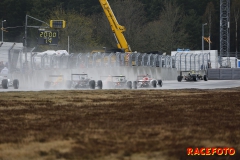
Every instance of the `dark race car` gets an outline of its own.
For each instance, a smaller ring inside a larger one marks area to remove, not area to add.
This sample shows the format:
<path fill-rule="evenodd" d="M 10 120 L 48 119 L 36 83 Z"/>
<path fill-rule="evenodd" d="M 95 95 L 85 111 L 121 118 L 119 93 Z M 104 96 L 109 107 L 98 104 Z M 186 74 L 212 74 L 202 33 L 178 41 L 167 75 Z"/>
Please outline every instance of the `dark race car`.
<path fill-rule="evenodd" d="M 9 87 L 13 87 L 14 89 L 18 89 L 19 87 L 19 80 L 17 79 L 13 79 L 13 81 L 11 77 L 10 79 L 11 76 L 5 75 L 0 75 L 0 84 L 1 82 L 0 87 L 2 87 L 4 89 L 8 89 Z"/>
<path fill-rule="evenodd" d="M 177 78 L 178 82 L 181 82 L 182 80 L 189 81 L 196 81 L 201 80 L 208 81 L 208 79 L 206 75 L 202 76 L 201 74 L 197 73 L 194 71 L 180 71 L 180 74 Z"/>
<path fill-rule="evenodd" d="M 66 83 L 68 89 L 72 88 L 77 89 L 81 88 L 96 89 L 94 88 L 98 87 L 98 89 L 102 89 L 102 87 L 103 85 L 101 80 L 96 81 L 89 78 L 88 75 L 89 74 L 71 74 L 71 80 L 68 80 Z"/>

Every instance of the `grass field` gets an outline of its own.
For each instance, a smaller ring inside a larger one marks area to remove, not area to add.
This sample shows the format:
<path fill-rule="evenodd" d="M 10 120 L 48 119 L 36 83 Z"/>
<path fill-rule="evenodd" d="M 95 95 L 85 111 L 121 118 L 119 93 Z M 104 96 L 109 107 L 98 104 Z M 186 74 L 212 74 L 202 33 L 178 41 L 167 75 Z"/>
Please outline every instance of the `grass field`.
<path fill-rule="evenodd" d="M 118 90 L 52 91 L 28 92 L 0 92 L 0 160 L 53 160 L 57 159 L 62 160 L 66 159 L 113 160 L 207 160 L 240 160 L 240 89 L 227 89 L 223 90 Z M 189 147 L 232 147 L 236 149 L 236 156 L 188 156 L 185 149 Z"/>

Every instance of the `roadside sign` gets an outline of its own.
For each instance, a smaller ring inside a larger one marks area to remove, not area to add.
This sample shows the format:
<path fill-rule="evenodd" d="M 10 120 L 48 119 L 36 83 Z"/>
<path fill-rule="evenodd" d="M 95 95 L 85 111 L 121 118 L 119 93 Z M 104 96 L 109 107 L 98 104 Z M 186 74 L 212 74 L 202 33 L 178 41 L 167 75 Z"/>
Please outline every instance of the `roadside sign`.
<path fill-rule="evenodd" d="M 58 43 L 58 31 L 45 31 L 39 30 L 38 44 L 41 45 L 57 45 Z"/>
<path fill-rule="evenodd" d="M 237 68 L 240 68 L 240 60 L 237 60 Z"/>

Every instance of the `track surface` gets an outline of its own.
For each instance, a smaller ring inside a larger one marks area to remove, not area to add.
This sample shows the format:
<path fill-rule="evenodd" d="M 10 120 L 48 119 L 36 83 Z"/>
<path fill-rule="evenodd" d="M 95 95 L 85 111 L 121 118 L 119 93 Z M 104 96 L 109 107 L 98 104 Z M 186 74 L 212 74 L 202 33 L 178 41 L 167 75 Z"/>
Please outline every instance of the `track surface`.
<path fill-rule="evenodd" d="M 208 80 L 210 81 L 206 81 L 188 82 L 184 81 L 180 82 L 174 81 L 163 81 L 163 87 L 158 87 L 155 89 L 192 89 L 190 88 L 199 89 L 211 89 L 232 88 L 239 87 L 240 85 L 240 81 L 238 80 Z M 21 81 L 20 84 L 20 88 L 16 90 L 16 89 L 11 88 L 7 89 L 0 89 L 0 92 L 11 91 L 41 91 L 46 89 L 40 88 L 43 86 L 37 86 L 36 88 L 28 87 L 21 87 Z M 140 88 L 143 89 L 151 89 L 149 88 Z M 52 88 L 51 90 L 53 90 Z M 60 90 L 62 90 L 61 88 Z M 85 90 L 84 88 L 83 90 Z"/>

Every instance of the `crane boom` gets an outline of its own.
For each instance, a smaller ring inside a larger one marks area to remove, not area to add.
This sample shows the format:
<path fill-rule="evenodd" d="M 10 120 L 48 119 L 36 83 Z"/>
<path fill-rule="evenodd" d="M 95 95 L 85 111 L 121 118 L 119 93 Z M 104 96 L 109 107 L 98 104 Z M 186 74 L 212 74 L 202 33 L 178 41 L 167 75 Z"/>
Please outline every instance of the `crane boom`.
<path fill-rule="evenodd" d="M 124 31 L 126 30 L 124 26 L 119 25 L 119 24 L 109 4 L 107 0 L 99 0 L 100 3 L 109 22 L 113 33 L 115 38 L 117 42 L 117 47 L 120 49 L 124 49 L 125 52 L 131 52 L 131 49 L 126 40 L 123 34 Z"/>

